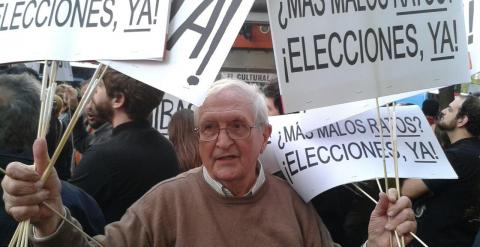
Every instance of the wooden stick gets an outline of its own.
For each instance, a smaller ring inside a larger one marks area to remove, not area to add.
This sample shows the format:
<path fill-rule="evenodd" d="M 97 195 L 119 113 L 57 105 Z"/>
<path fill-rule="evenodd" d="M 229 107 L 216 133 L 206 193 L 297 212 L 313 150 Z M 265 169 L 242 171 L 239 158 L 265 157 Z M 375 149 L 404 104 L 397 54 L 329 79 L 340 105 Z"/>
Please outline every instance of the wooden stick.
<path fill-rule="evenodd" d="M 24 221 L 20 223 L 21 225 L 21 234 L 20 241 L 17 242 L 17 245 L 20 247 L 24 247 L 26 241 L 25 237 L 26 239 L 25 232 L 29 233 L 28 232 L 28 226 L 26 225 L 26 221 Z M 28 240 L 28 236 L 27 234 L 27 238 Z"/>
<path fill-rule="evenodd" d="M 63 214 L 57 211 L 50 205 L 45 202 L 41 203 L 48 208 L 66 222 L 76 229 L 84 236 L 99 246 L 103 246 L 102 244 L 95 239 L 91 237 L 87 234 L 84 231 L 71 221 L 66 218 Z M 8 247 L 16 247 L 12 244 L 14 244 L 18 243 L 18 238 L 21 231 L 22 225 L 22 223 L 26 222 L 25 220 L 19 224 L 10 242 Z M 7 175 L 5 171 L 6 170 L 1 169 L 0 170 L 6 177 Z M 27 238 L 28 236 L 28 230 L 27 232 Z"/>
<path fill-rule="evenodd" d="M 359 186 L 354 183 L 352 183 L 353 186 L 366 196 L 374 203 L 377 204 L 379 203 L 365 191 L 359 187 Z M 430 247 L 425 243 L 417 236 L 414 233 L 410 232 L 410 235 L 420 242 L 424 247 Z"/>
<path fill-rule="evenodd" d="M 52 169 L 58 158 L 73 129 L 83 111 L 84 108 L 89 101 L 98 83 L 101 79 L 107 70 L 108 66 L 100 64 L 91 80 L 88 85 L 86 91 L 72 117 L 59 143 L 56 148 L 54 153 L 47 167 L 42 176 L 41 180 L 44 182 L 48 179 Z"/>
<path fill-rule="evenodd" d="M 50 83 L 48 84 L 52 85 L 51 84 L 56 82 L 56 79 L 58 67 L 58 62 L 54 60 L 53 59 L 51 66 L 50 77 L 50 81 L 49 79 Z"/>
<path fill-rule="evenodd" d="M 398 159 L 398 141 L 397 134 L 396 113 L 396 105 L 394 101 L 393 103 L 393 109 L 391 118 L 392 120 L 392 128 L 391 135 L 394 155 L 393 155 L 395 175 L 395 181 L 397 192 L 397 197 L 399 198 L 401 197 L 400 184 L 399 178 Z M 403 235 L 401 239 L 402 245 L 400 246 L 405 247 L 405 243 Z"/>
<path fill-rule="evenodd" d="M 55 97 L 55 93 L 57 84 L 54 82 L 55 83 L 51 83 L 49 88 L 47 96 L 47 100 L 45 102 L 45 112 L 44 116 L 43 123 L 42 137 L 45 137 L 48 132 L 49 128 L 52 110 L 53 106 L 53 102 Z"/>
<path fill-rule="evenodd" d="M 25 242 L 24 247 L 28 247 L 29 243 L 29 237 L 28 239 L 29 230 L 28 232 L 30 224 L 30 219 L 28 219 L 25 224 L 25 228 L 24 233 Z"/>
<path fill-rule="evenodd" d="M 37 131 L 37 138 L 40 138 L 41 136 L 42 124 L 41 120 L 43 115 L 45 104 L 46 89 L 48 78 L 48 73 L 46 69 L 46 66 L 48 62 L 46 59 L 43 72 L 43 76 L 42 81 L 40 95 L 40 102 L 41 102 L 39 119 Z"/>
<path fill-rule="evenodd" d="M 12 238 L 9 243 L 8 247 L 15 247 L 15 245 L 18 239 L 18 236 L 20 232 L 20 227 L 17 227 L 15 233 L 14 231 L 14 236 L 13 234 Z"/>
<path fill-rule="evenodd" d="M 395 174 L 395 180 L 397 191 L 398 198 L 400 198 L 401 194 L 400 187 L 399 175 L 398 164 L 398 140 L 397 135 L 396 114 L 396 106 L 394 102 L 393 104 L 392 119 L 392 132 L 391 130 L 392 136 L 393 155 Z"/>
<path fill-rule="evenodd" d="M 382 123 L 379 100 L 377 96 L 376 100 L 377 118 L 377 126 L 379 130 L 381 139 L 382 153 L 382 158 L 384 175 L 385 191 L 388 191 L 389 187 L 388 182 L 388 178 L 386 161 L 385 154 L 385 145 L 383 127 L 381 123 Z M 391 247 L 393 246 L 393 238 L 391 234 L 389 240 Z M 382 191 L 381 188 L 380 191 Z"/>
<path fill-rule="evenodd" d="M 381 124 L 381 118 L 380 107 L 378 97 L 376 98 L 377 110 L 377 120 L 378 124 L 377 125 L 379 129 L 380 133 L 382 149 L 382 157 L 384 174 L 385 184 L 385 191 L 388 191 L 389 188 L 388 183 L 388 179 L 386 162 L 385 155 L 385 145 L 383 128 Z"/>
<path fill-rule="evenodd" d="M 376 178 L 377 185 L 379 189 L 380 192 L 383 192 L 383 190 L 381 186 L 381 184 L 379 180 L 379 178 Z"/>

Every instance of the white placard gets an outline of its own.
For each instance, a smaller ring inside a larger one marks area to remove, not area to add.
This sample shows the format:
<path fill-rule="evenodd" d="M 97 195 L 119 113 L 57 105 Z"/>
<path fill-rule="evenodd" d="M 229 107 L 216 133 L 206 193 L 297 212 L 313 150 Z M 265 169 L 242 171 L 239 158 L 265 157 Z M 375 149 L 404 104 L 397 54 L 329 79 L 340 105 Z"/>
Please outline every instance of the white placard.
<path fill-rule="evenodd" d="M 467 36 L 467 40 L 469 51 L 469 58 L 470 66 L 471 70 L 470 71 L 472 75 L 480 72 L 480 0 L 464 0 L 463 3 L 464 3 L 465 25 Z"/>
<path fill-rule="evenodd" d="M 174 12 L 169 27 L 169 34 L 166 57 L 162 63 L 150 61 L 127 62 L 123 61 L 112 61 L 111 67 L 127 75 L 196 105 L 200 105 L 206 96 L 206 92 L 215 79 L 254 1 L 250 0 L 235 0 L 217 1 L 191 0 L 189 1 L 179 1 L 178 11 Z M 174 0 L 171 4 L 177 4 Z"/>
<path fill-rule="evenodd" d="M 169 94 L 165 94 L 159 106 L 154 109 L 153 114 L 152 126 L 165 136 L 168 136 L 168 126 L 174 113 L 180 110 L 184 109 L 188 109 L 195 110 L 196 108 L 194 105 L 188 102 L 181 100 L 176 97 Z"/>
<path fill-rule="evenodd" d="M 330 124 L 311 132 L 304 132 L 302 126 L 298 124 L 299 114 L 294 114 L 269 118 L 273 128 L 272 136 L 267 147 L 267 153 L 274 153 L 280 170 L 284 173 L 287 180 L 306 202 L 320 193 L 336 186 L 348 183 L 383 177 L 382 148 L 380 134 L 377 124 L 376 109 L 355 116 L 343 121 Z M 447 159 L 424 115 L 418 106 L 404 106 L 396 108 L 399 163 L 399 176 L 405 178 L 444 179 L 453 179 L 458 178 Z M 386 108 L 382 108 L 382 124 L 385 136 L 387 172 L 389 177 L 394 177 L 393 160 L 393 148 L 389 130 L 388 113 Z M 270 171 L 274 170 L 267 161 L 262 160 L 263 165 Z"/>
<path fill-rule="evenodd" d="M 74 61 L 81 60 L 116 59 L 122 60 L 137 59 L 156 59 L 160 60 L 163 58 L 170 0 L 66 0 L 56 1 L 34 0 L 30 1 L 12 0 L 0 0 L 0 38 L 1 42 L 0 55 L 0 63 L 6 63 L 19 61 L 54 60 Z"/>
<path fill-rule="evenodd" d="M 328 0 L 307 1 L 267 0 L 277 71 L 284 103 L 287 112 L 303 110 L 416 90 L 441 86 L 469 81 L 467 46 L 462 1 L 362 1 Z"/>
<path fill-rule="evenodd" d="M 58 64 L 56 78 L 57 81 L 68 81 L 70 82 L 74 80 L 73 75 L 72 69 L 70 63 L 65 61 L 59 61 Z M 40 64 L 42 63 L 36 62 L 32 62 L 28 63 L 25 63 L 25 67 L 26 66 L 34 70 L 38 73 L 40 74 Z M 50 71 L 51 69 L 51 62 L 48 62 L 46 66 L 46 71 Z"/>

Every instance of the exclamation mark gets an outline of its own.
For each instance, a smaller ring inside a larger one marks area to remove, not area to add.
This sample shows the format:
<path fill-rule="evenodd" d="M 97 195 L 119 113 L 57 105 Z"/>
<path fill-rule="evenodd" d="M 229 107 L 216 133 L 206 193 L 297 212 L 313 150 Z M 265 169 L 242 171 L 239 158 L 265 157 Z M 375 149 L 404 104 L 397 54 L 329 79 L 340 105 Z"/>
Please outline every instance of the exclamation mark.
<path fill-rule="evenodd" d="M 458 44 L 457 31 L 456 20 L 453 20 L 454 36 L 454 40 L 456 45 L 455 47 L 455 51 L 459 52 L 458 51 Z"/>
<path fill-rule="evenodd" d="M 156 0 L 155 7 L 155 12 L 153 24 L 155 25 L 157 23 L 158 11 L 159 4 L 159 0 Z"/>
<path fill-rule="evenodd" d="M 473 31 L 474 15 L 474 0 L 470 0 L 469 5 L 469 28 L 468 43 L 469 45 L 472 44 L 474 39 L 473 35 Z"/>
<path fill-rule="evenodd" d="M 428 142 L 428 143 L 432 150 L 435 156 L 435 159 L 439 159 L 438 155 L 437 155 L 433 146 L 431 142 Z"/>
<path fill-rule="evenodd" d="M 217 31 L 213 38 L 208 50 L 200 65 L 195 74 L 188 77 L 187 81 L 189 85 L 199 85 L 199 80 L 198 76 L 202 74 L 207 65 L 210 61 L 210 59 L 215 51 L 221 40 L 230 22 L 237 11 L 241 3 L 241 0 L 234 0 L 231 4 L 226 13 L 224 18 Z"/>

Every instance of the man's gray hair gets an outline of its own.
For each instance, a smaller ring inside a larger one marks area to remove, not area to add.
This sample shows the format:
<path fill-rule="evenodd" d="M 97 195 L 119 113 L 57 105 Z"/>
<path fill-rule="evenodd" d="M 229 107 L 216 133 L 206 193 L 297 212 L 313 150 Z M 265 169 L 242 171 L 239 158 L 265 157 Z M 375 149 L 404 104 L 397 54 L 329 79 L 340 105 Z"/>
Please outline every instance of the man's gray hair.
<path fill-rule="evenodd" d="M 250 103 L 252 107 L 252 111 L 255 115 L 255 124 L 268 124 L 268 112 L 266 104 L 265 96 L 257 86 L 253 84 L 248 84 L 244 81 L 232 79 L 222 79 L 213 83 L 209 89 L 207 93 L 206 98 L 207 98 L 222 91 L 230 90 L 239 92 L 243 96 L 247 99 L 246 103 Z M 201 105 L 195 112 L 195 123 L 198 124 L 198 113 L 201 107 Z"/>
<path fill-rule="evenodd" d="M 21 149 L 26 148 L 30 148 L 36 136 L 40 106 L 40 83 L 33 77 L 26 74 L 14 75 L 2 74 L 0 77 L 0 148 L 4 149 L 9 148 Z"/>

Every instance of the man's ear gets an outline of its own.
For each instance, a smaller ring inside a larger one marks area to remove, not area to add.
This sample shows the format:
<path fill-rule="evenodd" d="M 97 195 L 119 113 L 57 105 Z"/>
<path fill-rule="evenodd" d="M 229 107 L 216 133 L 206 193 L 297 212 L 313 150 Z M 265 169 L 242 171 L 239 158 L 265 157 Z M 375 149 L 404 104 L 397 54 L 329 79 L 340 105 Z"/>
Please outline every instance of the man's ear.
<path fill-rule="evenodd" d="M 265 124 L 262 135 L 263 139 L 263 140 L 261 151 L 262 154 L 265 149 L 266 149 L 266 146 L 270 137 L 272 130 L 272 126 L 269 124 Z"/>
<path fill-rule="evenodd" d="M 457 118 L 457 127 L 461 127 L 465 126 L 468 122 L 469 119 L 468 116 L 464 115 L 466 116 L 460 117 L 462 118 Z"/>
<path fill-rule="evenodd" d="M 125 102 L 125 97 L 123 93 L 117 93 L 112 99 L 112 105 L 113 109 L 117 109 L 122 108 Z"/>

